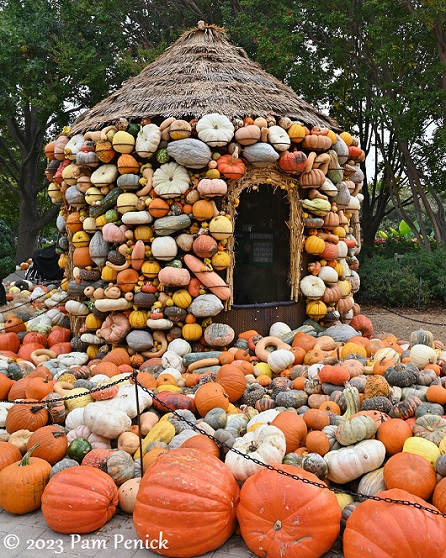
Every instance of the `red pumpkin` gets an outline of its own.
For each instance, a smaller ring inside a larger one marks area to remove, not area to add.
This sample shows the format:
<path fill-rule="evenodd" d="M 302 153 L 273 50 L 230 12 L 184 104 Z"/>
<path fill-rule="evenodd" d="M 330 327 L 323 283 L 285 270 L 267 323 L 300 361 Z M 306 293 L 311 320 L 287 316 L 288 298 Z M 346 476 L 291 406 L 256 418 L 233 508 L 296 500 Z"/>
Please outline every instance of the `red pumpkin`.
<path fill-rule="evenodd" d="M 22 341 L 22 344 L 33 343 L 38 343 L 46 348 L 48 344 L 48 339 L 45 334 L 38 332 L 27 332 Z M 1 335 L 0 338 L 1 340 Z"/>
<path fill-rule="evenodd" d="M 350 379 L 350 374 L 346 369 L 339 365 L 324 365 L 318 373 L 320 383 L 329 383 L 337 385 L 342 385 Z"/>
<path fill-rule="evenodd" d="M 169 392 L 168 390 L 159 392 L 153 400 L 153 408 L 161 412 L 166 413 L 174 410 L 183 409 L 187 409 L 194 413 L 196 412 L 196 408 L 195 403 L 193 399 L 185 395 Z"/>
<path fill-rule="evenodd" d="M 239 500 L 239 489 L 231 472 L 219 459 L 192 448 L 186 449 L 178 448 L 160 455 L 147 469 L 142 479 L 136 500 L 133 518 L 135 529 L 138 537 L 142 542 L 153 538 L 153 533 L 164 533 L 168 539 L 167 548 L 158 548 L 157 553 L 167 556 L 186 557 L 196 557 L 218 548 L 233 534 L 236 523 L 235 511 Z"/>
<path fill-rule="evenodd" d="M 72 351 L 71 343 L 69 341 L 65 342 L 56 343 L 51 346 L 51 350 L 55 352 L 57 355 L 68 354 Z"/>
<path fill-rule="evenodd" d="M 11 331 L 12 332 L 4 332 L 0 334 L 0 351 L 10 351 L 16 354 L 20 347 L 20 339 L 16 333 Z"/>
<path fill-rule="evenodd" d="M 115 513 L 118 503 L 118 488 L 110 476 L 106 473 L 96 468 L 84 465 L 77 467 L 71 467 L 61 471 L 52 477 L 45 489 L 42 498 L 42 514 L 49 527 L 54 531 L 67 534 L 76 533 L 87 533 L 98 530 L 106 524 Z"/>
<path fill-rule="evenodd" d="M 50 348 L 54 345 L 58 343 L 63 343 L 69 341 L 71 337 L 71 333 L 70 329 L 61 327 L 56 325 L 52 330 L 48 336 L 47 341 Z"/>
<path fill-rule="evenodd" d="M 371 320 L 362 314 L 356 314 L 351 320 L 349 324 L 354 329 L 362 334 L 363 337 L 370 339 L 373 334 L 373 324 Z"/>
<path fill-rule="evenodd" d="M 13 380 L 9 378 L 4 374 L 0 373 L 0 400 L 6 400 L 10 391 L 10 390 L 14 383 L 14 380 Z"/>
<path fill-rule="evenodd" d="M 297 174 L 301 173 L 305 170 L 307 163 L 307 156 L 301 151 L 295 150 L 292 152 L 287 152 L 282 155 L 279 160 L 279 167 L 285 172 L 293 174 Z"/>
<path fill-rule="evenodd" d="M 363 558 L 368 555 L 377 558 L 391 558 L 407 556 L 416 557 L 443 558 L 446 544 L 446 519 L 410 505 L 406 505 L 382 501 L 368 500 L 358 505 L 348 519 L 346 528 L 343 535 L 343 550 L 345 558 Z M 376 494 L 382 498 L 389 498 L 399 500 L 405 500 L 435 510 L 434 506 L 404 490 L 394 488 Z"/>
<path fill-rule="evenodd" d="M 407 421 L 397 418 L 390 418 L 390 419 L 380 424 L 375 437 L 385 445 L 387 454 L 392 455 L 396 454 L 402 451 L 405 440 L 412 436 L 412 429 Z"/>
<path fill-rule="evenodd" d="M 267 469 L 261 469 L 245 482 L 241 490 L 237 516 L 242 536 L 249 549 L 258 556 L 289 558 L 300 557 L 304 558 L 321 556 L 330 549 L 339 534 L 340 528 L 341 510 L 334 493 L 314 485 L 301 482 Z M 279 467 L 288 473 L 320 484 L 320 480 L 314 475 L 295 466 L 283 464 Z"/>
<path fill-rule="evenodd" d="M 22 344 L 17 354 L 18 357 L 24 360 L 26 360 L 32 362 L 31 355 L 35 350 L 45 349 L 44 345 L 41 344 L 36 342 L 29 342 L 31 343 Z"/>

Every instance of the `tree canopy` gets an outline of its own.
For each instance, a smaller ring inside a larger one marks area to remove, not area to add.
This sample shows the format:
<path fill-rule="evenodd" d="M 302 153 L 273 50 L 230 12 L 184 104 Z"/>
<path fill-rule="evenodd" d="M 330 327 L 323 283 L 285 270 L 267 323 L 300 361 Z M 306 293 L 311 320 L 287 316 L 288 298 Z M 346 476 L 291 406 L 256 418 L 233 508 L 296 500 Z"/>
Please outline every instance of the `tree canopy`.
<path fill-rule="evenodd" d="M 199 19 L 226 27 L 231 42 L 240 46 L 266 70 L 285 82 L 310 103 L 329 112 L 342 127 L 358 136 L 373 165 L 363 166 L 367 184 L 363 189 L 362 225 L 365 242 L 372 243 L 383 217 L 394 208 L 411 227 L 419 242 L 427 244 L 427 232 L 433 232 L 438 243 L 446 243 L 446 228 L 444 215 L 446 132 L 446 49 L 445 30 L 446 0 L 354 0 L 346 3 L 339 0 L 278 0 L 273 3 L 256 0 L 107 0 L 94 2 L 61 0 L 0 0 L 0 160 L 2 164 L 0 186 L 18 200 L 18 261 L 28 258 L 39 229 L 56 218 L 57 208 L 45 207 L 41 198 L 45 193 L 43 145 L 84 108 L 92 106 L 153 60 L 186 29 L 194 27 Z"/>

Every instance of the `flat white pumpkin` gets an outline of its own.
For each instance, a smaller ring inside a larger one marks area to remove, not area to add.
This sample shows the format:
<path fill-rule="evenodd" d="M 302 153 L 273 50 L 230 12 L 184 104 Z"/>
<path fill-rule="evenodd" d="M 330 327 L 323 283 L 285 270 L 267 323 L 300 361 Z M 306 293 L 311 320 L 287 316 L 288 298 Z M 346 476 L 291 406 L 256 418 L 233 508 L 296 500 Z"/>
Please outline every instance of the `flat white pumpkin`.
<path fill-rule="evenodd" d="M 281 127 L 276 125 L 269 127 L 268 140 L 273 147 L 276 151 L 280 152 L 288 150 L 291 144 L 291 139 L 287 132 Z"/>
<path fill-rule="evenodd" d="M 300 288 L 303 294 L 306 298 L 313 299 L 320 299 L 324 294 L 326 288 L 325 284 L 323 280 L 316 276 L 311 275 L 307 275 L 301 280 L 300 284 Z"/>
<path fill-rule="evenodd" d="M 156 124 L 151 123 L 144 126 L 142 128 L 139 132 L 136 138 L 135 147 L 135 151 L 140 157 L 144 158 L 148 158 L 152 157 L 155 152 L 158 148 L 159 144 L 161 140 L 161 132 L 159 128 Z"/>
<path fill-rule="evenodd" d="M 131 419 L 125 412 L 110 403 L 111 399 L 106 401 L 98 401 L 93 403 L 89 403 L 84 409 L 83 418 L 83 424 L 87 426 L 91 432 L 109 439 L 117 438 L 123 432 L 128 430 L 131 425 Z"/>
<path fill-rule="evenodd" d="M 196 129 L 199 139 L 212 147 L 226 146 L 232 139 L 234 134 L 234 127 L 231 121 L 224 115 L 217 113 L 214 113 L 203 116 L 196 125 Z"/>
<path fill-rule="evenodd" d="M 155 172 L 153 178 L 153 188 L 158 195 L 163 198 L 172 198 L 180 196 L 188 190 L 190 182 L 189 174 L 185 167 L 182 166 L 175 162 L 171 162 L 161 165 Z"/>
<path fill-rule="evenodd" d="M 386 449 L 383 443 L 376 439 L 360 441 L 359 443 L 328 452 L 324 457 L 328 465 L 329 469 L 327 477 L 330 481 L 340 484 L 346 483 L 356 479 L 369 472 L 379 468 L 384 461 L 386 453 Z"/>
<path fill-rule="evenodd" d="M 242 453 L 250 456 L 250 457 L 269 465 L 281 463 L 285 454 L 286 448 L 286 443 L 284 434 L 277 427 L 270 425 L 261 425 L 253 431 L 247 433 L 241 438 L 236 439 L 232 447 Z M 229 451 L 226 456 L 225 463 L 232 472 L 236 480 L 243 482 L 259 470 L 261 466 L 239 454 Z"/>

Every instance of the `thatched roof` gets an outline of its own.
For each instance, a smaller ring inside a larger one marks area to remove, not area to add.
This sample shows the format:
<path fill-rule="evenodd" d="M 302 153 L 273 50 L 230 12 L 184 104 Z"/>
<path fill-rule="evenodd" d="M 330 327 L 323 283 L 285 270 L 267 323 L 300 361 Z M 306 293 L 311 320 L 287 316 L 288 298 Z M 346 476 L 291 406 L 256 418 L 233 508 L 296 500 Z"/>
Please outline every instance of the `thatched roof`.
<path fill-rule="evenodd" d="M 303 100 L 290 88 L 262 69 L 260 65 L 250 60 L 242 48 L 231 45 L 225 37 L 224 30 L 214 25 L 208 25 L 200 21 L 197 27 L 186 32 L 161 55 L 138 75 L 130 79 L 119 89 L 77 118 L 71 129 L 72 134 L 100 129 L 107 125 L 114 124 L 121 118 L 132 120 L 148 117 L 200 118 L 204 115 L 217 112 L 229 117 L 262 116 L 272 115 L 277 117 L 284 116 L 311 126 L 325 126 L 336 128 L 336 123 Z"/>

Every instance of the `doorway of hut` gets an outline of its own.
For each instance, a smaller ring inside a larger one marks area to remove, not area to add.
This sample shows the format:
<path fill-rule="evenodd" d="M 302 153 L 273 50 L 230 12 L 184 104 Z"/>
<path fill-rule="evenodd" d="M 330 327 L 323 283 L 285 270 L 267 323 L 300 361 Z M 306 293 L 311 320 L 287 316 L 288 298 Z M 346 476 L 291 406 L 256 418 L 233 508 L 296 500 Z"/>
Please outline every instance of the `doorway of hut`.
<path fill-rule="evenodd" d="M 246 189 L 241 193 L 237 213 L 235 225 L 235 263 L 233 279 L 234 305 L 252 305 L 285 301 L 290 301 L 290 286 L 288 280 L 288 276 L 290 264 L 289 241 L 289 230 L 286 223 L 289 218 L 289 206 L 286 196 L 286 191 L 279 188 L 275 189 L 268 185 L 259 185 L 258 189 Z"/>

